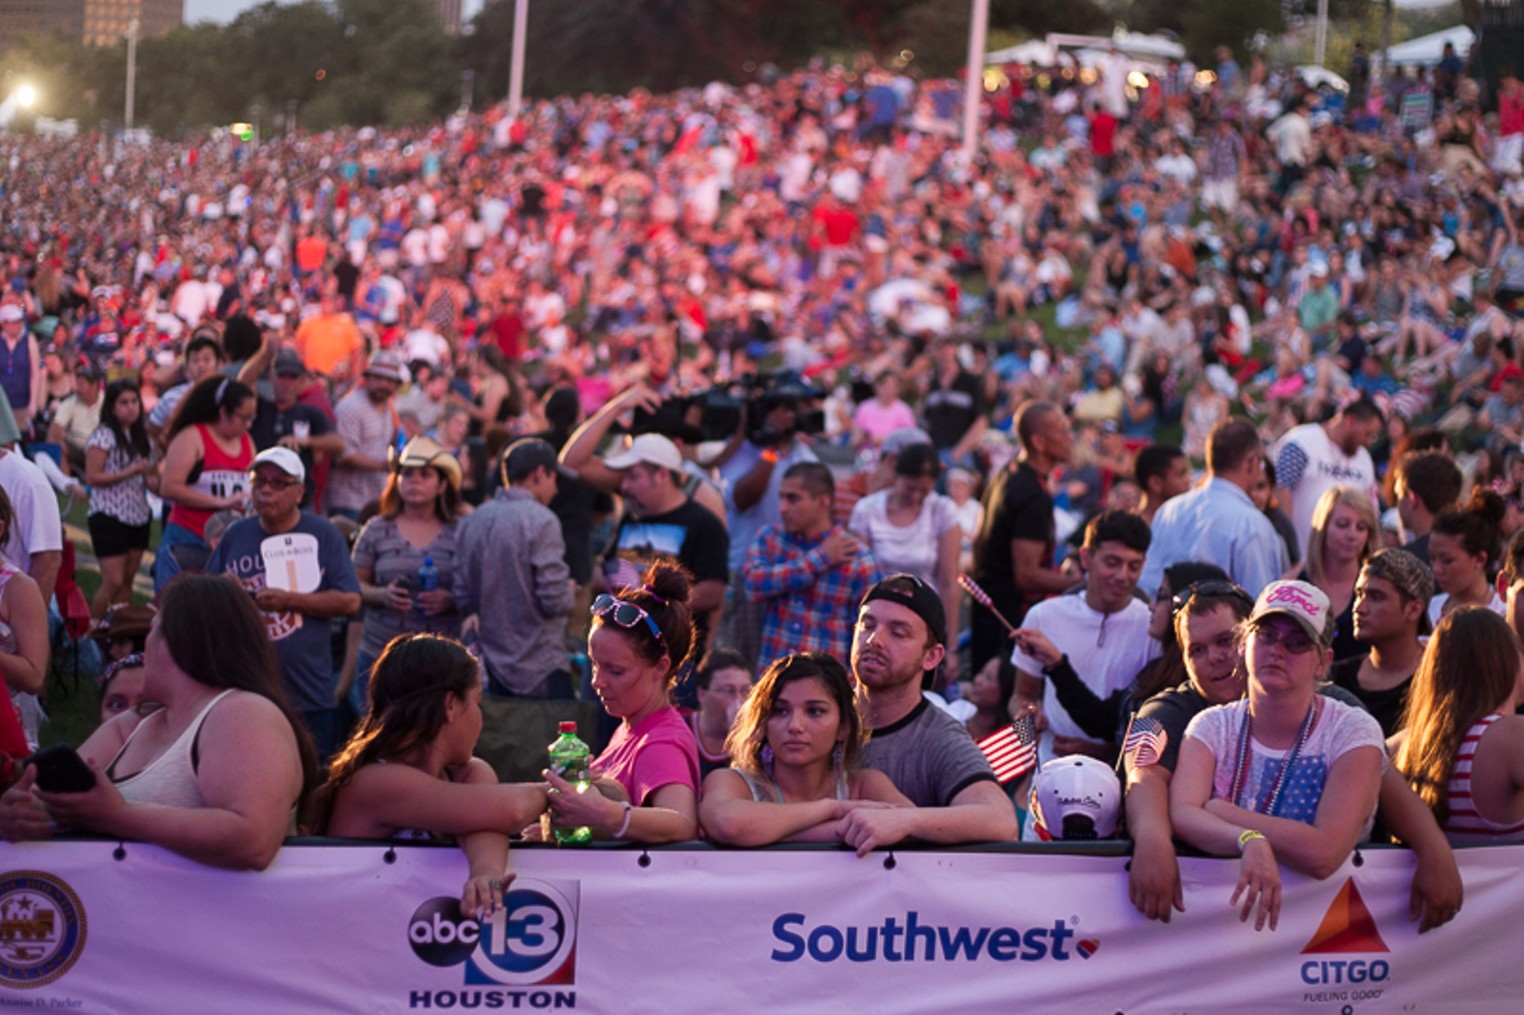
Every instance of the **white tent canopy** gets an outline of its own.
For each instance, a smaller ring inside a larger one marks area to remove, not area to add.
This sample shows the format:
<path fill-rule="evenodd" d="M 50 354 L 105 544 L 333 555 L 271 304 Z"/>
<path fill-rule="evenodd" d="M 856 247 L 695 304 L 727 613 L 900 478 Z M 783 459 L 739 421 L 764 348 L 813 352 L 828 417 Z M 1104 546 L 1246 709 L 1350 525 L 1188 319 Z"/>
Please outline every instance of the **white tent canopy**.
<path fill-rule="evenodd" d="M 1445 42 L 1452 44 L 1457 54 L 1463 57 L 1475 40 L 1474 32 L 1464 24 L 1449 29 L 1412 39 L 1393 46 L 1387 51 L 1390 66 L 1434 66 L 1441 58 Z"/>

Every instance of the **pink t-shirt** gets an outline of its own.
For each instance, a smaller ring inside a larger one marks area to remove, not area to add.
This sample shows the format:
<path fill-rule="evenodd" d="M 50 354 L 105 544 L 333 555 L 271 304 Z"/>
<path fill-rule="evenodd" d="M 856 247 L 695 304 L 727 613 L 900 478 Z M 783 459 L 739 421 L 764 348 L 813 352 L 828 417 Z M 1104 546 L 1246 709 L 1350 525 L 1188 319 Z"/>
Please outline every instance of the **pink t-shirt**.
<path fill-rule="evenodd" d="M 881 444 L 885 438 L 896 430 L 916 426 L 914 414 L 906 403 L 898 399 L 886 406 L 882 404 L 875 398 L 870 398 L 859 404 L 853 418 L 854 425 L 866 433 L 875 445 Z"/>
<path fill-rule="evenodd" d="M 686 785 L 697 793 L 700 770 L 696 743 L 693 734 L 676 709 L 667 705 L 651 714 L 634 727 L 620 726 L 606 748 L 592 764 L 593 774 L 612 777 L 624 787 L 633 805 L 644 806 L 649 796 L 662 787 L 673 784 Z"/>

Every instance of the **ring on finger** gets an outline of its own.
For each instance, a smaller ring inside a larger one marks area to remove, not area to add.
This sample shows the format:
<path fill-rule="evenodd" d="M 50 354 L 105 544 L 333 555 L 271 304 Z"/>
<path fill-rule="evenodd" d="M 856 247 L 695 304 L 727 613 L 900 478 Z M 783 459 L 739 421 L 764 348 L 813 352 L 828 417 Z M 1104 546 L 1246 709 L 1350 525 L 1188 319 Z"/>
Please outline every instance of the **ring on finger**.
<path fill-rule="evenodd" d="M 489 880 L 489 886 L 494 890 L 502 888 L 503 882 L 497 878 L 493 878 Z"/>

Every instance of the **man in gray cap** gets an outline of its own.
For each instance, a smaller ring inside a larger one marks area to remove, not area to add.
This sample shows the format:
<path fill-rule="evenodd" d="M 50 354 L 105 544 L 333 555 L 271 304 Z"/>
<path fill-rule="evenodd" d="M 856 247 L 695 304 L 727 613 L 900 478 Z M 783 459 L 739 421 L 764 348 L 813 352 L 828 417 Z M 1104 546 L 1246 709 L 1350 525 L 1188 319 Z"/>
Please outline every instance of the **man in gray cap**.
<path fill-rule="evenodd" d="M 372 356 L 361 382 L 338 402 L 335 410 L 338 432 L 344 439 L 344 452 L 333 472 L 328 494 L 328 505 L 331 513 L 357 518 L 368 502 L 380 499 L 390 467 L 386 455 L 396 436 L 400 424 L 392 399 L 408 377 L 400 356 L 389 350 L 379 350 Z"/>
<path fill-rule="evenodd" d="M 453 593 L 457 606 L 465 616 L 475 615 L 488 693 L 504 697 L 571 698 L 573 690 L 564 634 L 575 591 L 565 559 L 565 547 L 558 518 L 547 508 L 558 489 L 559 462 L 556 450 L 545 440 L 525 437 L 509 447 L 502 460 L 503 486 L 493 498 L 462 521 L 457 536 L 458 557 Z"/>

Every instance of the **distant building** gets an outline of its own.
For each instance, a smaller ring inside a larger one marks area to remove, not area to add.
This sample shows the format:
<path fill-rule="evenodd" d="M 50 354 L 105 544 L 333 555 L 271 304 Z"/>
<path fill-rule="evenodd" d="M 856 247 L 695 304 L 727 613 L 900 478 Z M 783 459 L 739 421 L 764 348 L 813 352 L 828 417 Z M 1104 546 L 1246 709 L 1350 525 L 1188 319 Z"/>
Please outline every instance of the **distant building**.
<path fill-rule="evenodd" d="M 446 32 L 453 34 L 460 34 L 463 23 L 462 0 L 438 0 L 440 15 Z"/>
<path fill-rule="evenodd" d="M 140 38 L 161 35 L 184 23 L 184 0 L 0 0 L 0 41 L 22 34 L 59 32 L 93 45 L 113 46 L 125 36 L 133 19 L 139 19 Z"/>

